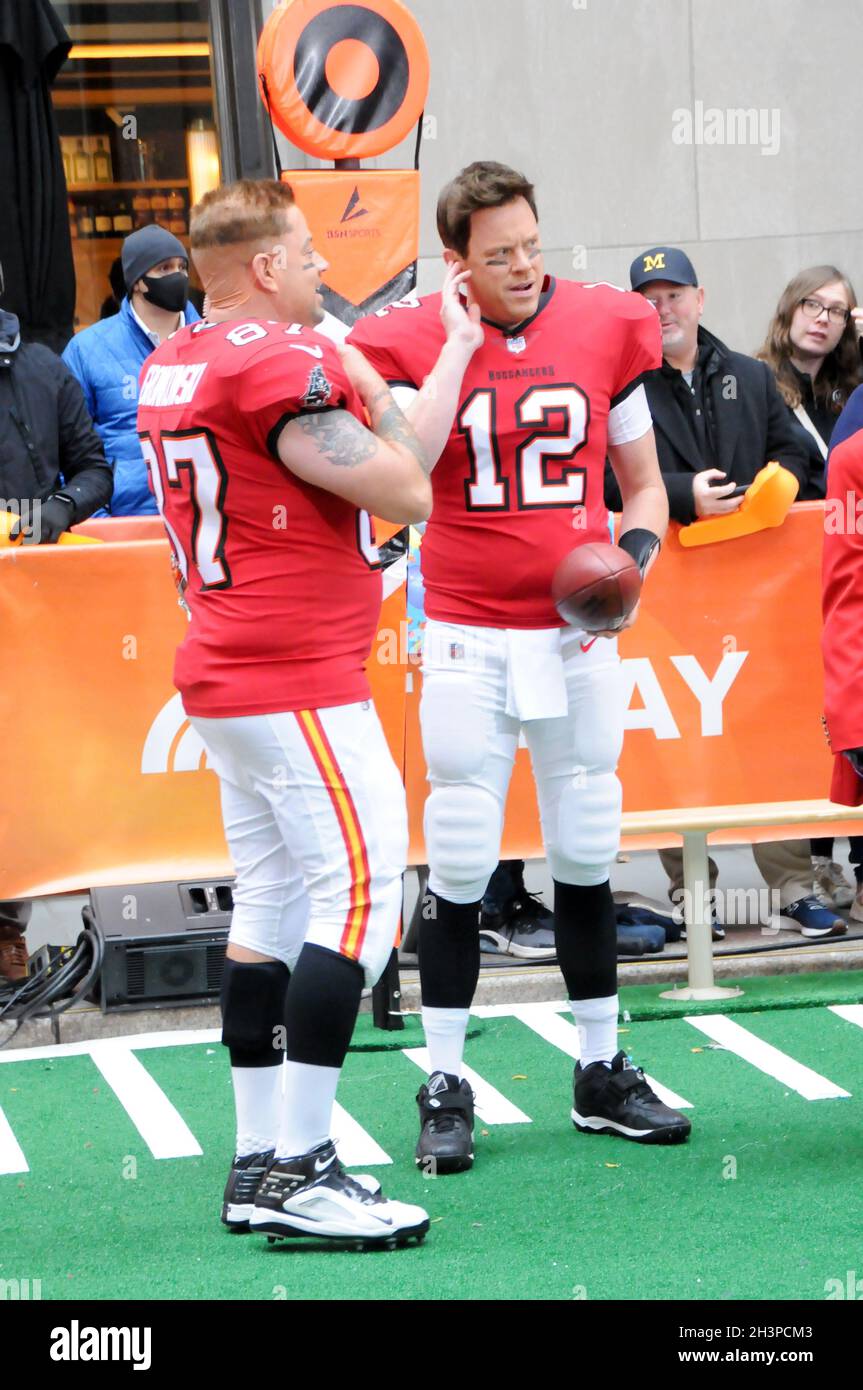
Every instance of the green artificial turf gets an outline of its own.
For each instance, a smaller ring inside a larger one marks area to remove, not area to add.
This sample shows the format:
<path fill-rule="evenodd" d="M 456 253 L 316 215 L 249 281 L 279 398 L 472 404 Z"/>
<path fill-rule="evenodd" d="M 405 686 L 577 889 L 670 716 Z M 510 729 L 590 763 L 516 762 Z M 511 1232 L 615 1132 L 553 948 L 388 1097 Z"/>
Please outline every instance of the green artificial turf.
<path fill-rule="evenodd" d="M 721 1049 L 681 1019 L 639 1021 L 622 1025 L 620 1042 L 649 1073 L 692 1103 L 693 1134 L 687 1145 L 663 1149 L 574 1132 L 569 1119 L 572 1061 L 514 1018 L 481 1019 L 468 1049 L 468 1064 L 532 1118 L 529 1124 L 477 1128 L 477 1160 L 473 1172 L 429 1180 L 414 1168 L 415 1094 L 422 1073 L 397 1049 L 350 1052 L 338 1099 L 395 1161 L 374 1170 L 389 1195 L 427 1206 L 433 1224 L 423 1247 L 360 1254 L 297 1242 L 268 1246 L 263 1237 L 230 1235 L 219 1226 L 219 1206 L 233 1139 L 232 1095 L 227 1055 L 215 1044 L 141 1051 L 139 1058 L 180 1112 L 202 1147 L 202 1157 L 155 1161 L 92 1061 L 86 1055 L 0 1065 L 0 1103 L 30 1163 L 30 1173 L 0 1177 L 0 1279 L 42 1279 L 42 1299 L 561 1299 L 824 1299 L 826 1281 L 861 1267 L 863 1100 L 863 1030 L 820 1007 L 752 1011 L 743 1025 L 852 1093 L 849 1099 L 810 1102 Z M 413 1021 L 400 1045 L 421 1045 Z M 363 1022 L 356 1042 L 369 1041 Z"/>
<path fill-rule="evenodd" d="M 668 984 L 623 987 L 620 991 L 620 1006 L 635 1020 L 678 1018 L 686 1014 L 717 1013 L 733 1014 L 775 1009 L 784 1010 L 863 1002 L 863 970 L 823 973 L 788 974 L 716 981 L 720 987 L 738 987 L 744 992 L 739 996 L 717 1000 L 700 1001 L 667 999 L 661 996 L 675 987 Z"/>

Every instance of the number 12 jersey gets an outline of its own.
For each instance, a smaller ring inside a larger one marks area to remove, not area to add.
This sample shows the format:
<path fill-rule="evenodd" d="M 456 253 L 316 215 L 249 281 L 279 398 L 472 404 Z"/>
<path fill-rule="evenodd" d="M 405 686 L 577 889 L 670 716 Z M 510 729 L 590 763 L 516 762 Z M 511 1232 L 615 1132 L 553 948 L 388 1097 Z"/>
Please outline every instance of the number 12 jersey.
<path fill-rule="evenodd" d="M 427 616 L 440 621 L 505 628 L 547 628 L 562 625 L 549 593 L 558 561 L 578 543 L 609 540 L 603 492 L 606 446 L 642 436 L 651 423 L 641 384 L 643 374 L 661 365 L 661 331 L 655 308 L 640 296 L 605 284 L 592 285 L 547 278 L 536 314 L 511 331 L 484 321 L 485 341 L 470 359 L 449 441 L 433 472 L 433 511 L 421 546 Z M 420 298 L 410 297 L 359 321 L 349 337 L 390 384 L 419 388 L 434 366 L 446 336 L 440 318 L 440 293 Z"/>

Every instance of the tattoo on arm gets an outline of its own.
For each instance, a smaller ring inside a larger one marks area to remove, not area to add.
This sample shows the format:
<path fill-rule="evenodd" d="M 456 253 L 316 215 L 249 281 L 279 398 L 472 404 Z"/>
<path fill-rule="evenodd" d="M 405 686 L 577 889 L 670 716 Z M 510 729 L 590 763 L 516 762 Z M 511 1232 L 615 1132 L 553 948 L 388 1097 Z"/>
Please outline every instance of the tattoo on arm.
<path fill-rule="evenodd" d="M 314 441 L 321 453 L 334 465 L 340 467 L 355 467 L 373 456 L 376 450 L 375 440 L 353 415 L 346 411 L 332 410 L 317 414 L 305 414 L 298 417 L 298 423 L 303 432 Z"/>
<path fill-rule="evenodd" d="M 413 428 L 393 398 L 388 388 L 377 393 L 370 403 L 369 407 L 375 432 L 381 439 L 404 446 L 414 456 L 428 477 L 431 471 L 426 453 Z"/>

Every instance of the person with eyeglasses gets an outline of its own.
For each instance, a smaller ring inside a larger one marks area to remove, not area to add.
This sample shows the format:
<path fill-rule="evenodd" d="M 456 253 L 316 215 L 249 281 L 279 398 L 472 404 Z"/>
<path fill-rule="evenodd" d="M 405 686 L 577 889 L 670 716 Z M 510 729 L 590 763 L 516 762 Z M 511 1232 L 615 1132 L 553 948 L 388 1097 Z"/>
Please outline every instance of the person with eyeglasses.
<path fill-rule="evenodd" d="M 810 459 L 809 485 L 804 497 L 810 499 L 825 497 L 828 451 L 838 419 L 854 389 L 863 381 L 860 335 L 863 330 L 863 308 L 857 308 L 857 295 L 848 277 L 833 265 L 820 265 L 802 270 L 790 281 L 781 294 L 758 357 L 768 364 Z M 832 836 L 811 839 L 815 892 L 823 907 L 849 909 L 852 921 L 863 921 L 863 837 L 849 837 L 849 859 L 857 882 L 852 886 L 840 864 L 833 859 L 834 843 Z"/>
<path fill-rule="evenodd" d="M 809 460 L 809 483 L 800 500 L 822 498 L 825 494 L 826 473 L 825 463 L 834 425 L 851 393 L 863 380 L 859 334 L 863 331 L 863 308 L 857 308 L 856 292 L 848 278 L 833 265 L 820 265 L 800 271 L 784 289 L 757 357 L 769 365 Z"/>

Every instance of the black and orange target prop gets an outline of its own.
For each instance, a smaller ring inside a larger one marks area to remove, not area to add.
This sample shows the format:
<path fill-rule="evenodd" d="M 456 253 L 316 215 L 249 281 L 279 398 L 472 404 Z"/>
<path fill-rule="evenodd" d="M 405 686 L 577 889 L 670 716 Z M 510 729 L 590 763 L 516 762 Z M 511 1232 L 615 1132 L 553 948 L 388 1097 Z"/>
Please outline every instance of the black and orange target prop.
<path fill-rule="evenodd" d="M 267 19 L 258 41 L 257 58 L 260 92 L 273 122 L 292 143 L 309 155 L 327 160 L 360 159 L 381 155 L 403 141 L 421 117 L 428 91 L 429 61 L 425 41 L 415 18 L 400 0 L 284 0 Z"/>

